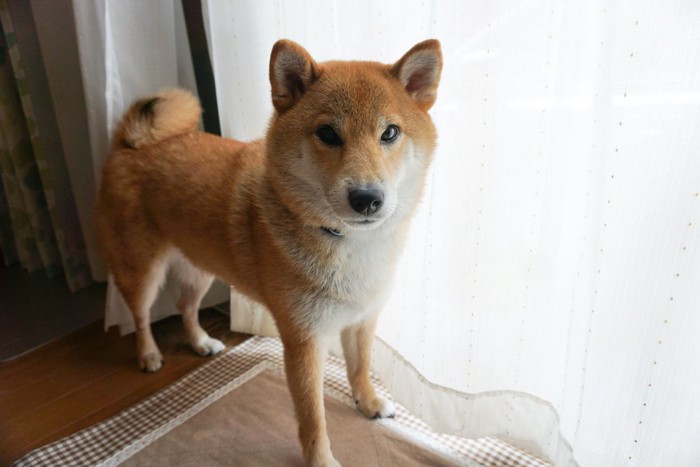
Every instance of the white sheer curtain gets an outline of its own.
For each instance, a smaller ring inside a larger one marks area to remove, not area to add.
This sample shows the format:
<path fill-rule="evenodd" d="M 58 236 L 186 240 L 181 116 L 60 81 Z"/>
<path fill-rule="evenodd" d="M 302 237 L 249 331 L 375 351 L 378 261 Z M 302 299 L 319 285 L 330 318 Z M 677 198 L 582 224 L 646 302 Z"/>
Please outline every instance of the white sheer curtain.
<path fill-rule="evenodd" d="M 107 273 L 95 240 L 93 213 L 94 207 L 94 191 L 99 184 L 102 164 L 108 153 L 113 129 L 130 103 L 137 98 L 150 94 L 164 87 L 180 86 L 196 92 L 195 82 L 181 2 L 169 0 L 150 0 L 146 2 L 138 0 L 101 0 L 85 1 L 73 0 L 72 4 L 80 66 L 80 75 L 73 78 L 82 82 L 87 113 L 88 135 L 81 133 L 63 135 L 65 140 L 89 139 L 90 147 L 86 155 L 81 155 L 86 166 L 73 169 L 71 175 L 81 192 L 81 219 L 88 242 L 88 252 L 94 276 L 98 280 L 105 280 Z M 105 326 L 119 325 L 123 333 L 133 331 L 132 318 L 120 294 L 110 279 L 108 288 Z M 152 319 L 156 320 L 177 312 L 175 305 L 178 292 L 174 283 L 168 282 L 152 310 Z M 217 283 L 203 303 L 210 305 L 227 301 L 227 289 Z M 34 11 L 50 11 L 59 8 L 52 2 L 34 1 Z M 45 21 L 50 21 L 51 15 L 44 14 Z"/>
<path fill-rule="evenodd" d="M 434 36 L 442 41 L 446 61 L 438 102 L 431 112 L 441 136 L 427 194 L 415 221 L 392 296 L 380 322 L 374 368 L 399 400 L 438 429 L 464 436 L 496 435 L 561 465 L 700 466 L 700 194 L 700 7 L 693 2 L 667 1 L 641 2 L 476 1 L 208 2 L 205 6 L 224 134 L 243 140 L 262 136 L 271 110 L 267 77 L 268 52 L 276 38 L 287 37 L 302 43 L 316 59 L 369 59 L 392 62 L 417 41 Z M 234 293 L 232 311 L 235 328 L 262 333 L 274 332 L 269 319 Z"/>

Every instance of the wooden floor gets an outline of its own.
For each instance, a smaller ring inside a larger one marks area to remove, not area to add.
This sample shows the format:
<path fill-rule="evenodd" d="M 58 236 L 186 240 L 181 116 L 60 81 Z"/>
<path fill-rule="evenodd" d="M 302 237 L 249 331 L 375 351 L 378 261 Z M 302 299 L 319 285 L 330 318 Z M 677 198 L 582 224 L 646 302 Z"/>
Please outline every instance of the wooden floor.
<path fill-rule="evenodd" d="M 156 374 L 147 374 L 138 370 L 135 355 L 135 341 L 133 335 L 121 337 L 115 328 L 105 333 L 100 322 L 88 326 L 9 362 L 0 363 L 0 466 L 8 465 L 33 449 L 92 425 L 117 413 L 161 389 L 214 357 L 198 357 L 186 342 L 179 315 L 154 324 L 154 333 L 165 359 L 165 366 Z M 242 342 L 250 336 L 229 331 L 229 316 L 214 310 L 203 310 L 200 314 L 201 325 L 214 337 L 223 341 L 228 348 Z"/>
<path fill-rule="evenodd" d="M 94 283 L 72 294 L 64 277 L 48 278 L 44 271 L 28 273 L 18 265 L 7 267 L 0 264 L 0 362 L 10 359 L 57 338 L 66 335 L 87 325 L 103 319 L 105 306 L 106 283 Z"/>

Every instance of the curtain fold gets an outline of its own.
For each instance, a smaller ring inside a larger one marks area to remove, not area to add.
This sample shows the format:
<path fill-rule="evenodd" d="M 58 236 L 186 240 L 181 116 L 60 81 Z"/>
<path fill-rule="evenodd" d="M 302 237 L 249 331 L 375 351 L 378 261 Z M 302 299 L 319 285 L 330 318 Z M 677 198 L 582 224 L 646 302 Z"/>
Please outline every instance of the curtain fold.
<path fill-rule="evenodd" d="M 260 137 L 271 112 L 266 77 L 269 50 L 276 39 L 286 37 L 302 43 L 316 59 L 366 59 L 392 62 L 416 42 L 432 36 L 442 40 L 445 66 L 437 103 L 431 111 L 440 138 L 424 201 L 416 214 L 391 298 L 380 319 L 374 368 L 399 401 L 441 430 L 468 436 L 498 436 L 561 465 L 696 465 L 700 460 L 700 405 L 699 344 L 700 222 L 700 9 L 684 2 L 535 2 L 353 2 L 267 2 L 252 4 L 206 3 L 223 135 L 245 140 Z M 231 297 L 233 329 L 267 334 L 276 332 L 269 316 L 234 292 Z"/>
<path fill-rule="evenodd" d="M 72 0 L 72 11 L 75 24 L 80 68 L 78 77 L 82 83 L 86 108 L 90 148 L 87 148 L 90 171 L 79 172 L 82 181 L 80 185 L 88 202 L 82 211 L 84 224 L 88 226 L 93 248 L 89 250 L 91 261 L 101 280 L 108 280 L 105 327 L 119 326 L 122 333 L 132 332 L 134 328 L 132 317 L 113 281 L 109 277 L 98 249 L 93 225 L 94 193 L 99 185 L 101 167 L 108 153 L 113 130 L 127 107 L 134 100 L 163 88 L 178 86 L 197 92 L 181 3 L 164 0 L 144 2 L 137 0 L 114 1 L 102 0 L 87 2 Z M 179 292 L 174 281 L 168 281 L 151 311 L 152 321 L 177 313 L 176 305 Z M 203 301 L 203 307 L 227 301 L 227 288 L 216 282 Z"/>
<path fill-rule="evenodd" d="M 2 164 L 2 179 L 5 210 L 0 206 L 0 216 L 4 217 L 0 243 L 3 249 L 3 256 L 8 264 L 18 259 L 24 269 L 30 272 L 42 270 L 50 277 L 64 275 L 70 290 L 75 291 L 92 282 L 83 239 L 79 228 L 74 224 L 75 214 L 74 201 L 66 175 L 64 155 L 57 137 L 55 117 L 51 106 L 43 105 L 50 99 L 30 5 L 19 2 L 1 2 L 0 9 L 3 33 L 3 52 L 0 67 L 0 115 L 3 151 L 0 157 Z"/>
<path fill-rule="evenodd" d="M 8 264 L 19 261 L 28 271 L 44 270 L 51 277 L 64 274 L 70 289 L 75 291 L 92 282 L 108 280 L 108 273 L 99 249 L 94 226 L 94 200 L 100 181 L 101 168 L 109 150 L 112 131 L 132 100 L 166 87 L 180 86 L 192 90 L 196 89 L 181 3 L 167 0 L 144 2 L 134 0 L 115 2 L 103 0 L 91 2 L 2 0 L 0 4 L 0 15 L 4 41 L 0 53 L 0 178 L 2 185 L 0 200 L 0 244 L 3 260 Z M 133 319 L 114 286 L 109 280 L 105 326 L 119 325 L 123 333 L 133 330 Z M 155 305 L 152 315 L 154 320 L 176 313 L 175 301 L 178 291 L 168 282 L 162 297 Z M 203 301 L 209 306 L 228 300 L 228 288 L 217 283 Z"/>

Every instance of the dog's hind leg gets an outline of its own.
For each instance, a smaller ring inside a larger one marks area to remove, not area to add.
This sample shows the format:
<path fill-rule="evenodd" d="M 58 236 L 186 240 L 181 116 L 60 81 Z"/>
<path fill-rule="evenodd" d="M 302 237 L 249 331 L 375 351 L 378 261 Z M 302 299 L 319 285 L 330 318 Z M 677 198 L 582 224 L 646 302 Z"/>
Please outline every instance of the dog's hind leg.
<path fill-rule="evenodd" d="M 136 331 L 138 359 L 140 368 L 148 372 L 154 372 L 160 369 L 163 363 L 163 359 L 151 332 L 150 310 L 165 277 L 166 267 L 161 255 L 152 254 L 147 256 L 141 256 L 137 259 L 132 257 L 112 262 L 110 268 L 116 284 L 132 314 Z"/>
<path fill-rule="evenodd" d="M 217 354 L 225 349 L 225 345 L 220 341 L 209 336 L 199 323 L 199 309 L 202 299 L 212 284 L 215 277 L 197 268 L 178 252 L 172 261 L 172 271 L 180 283 L 180 295 L 177 306 L 182 316 L 183 324 L 189 341 L 193 349 L 200 355 L 205 356 Z"/>
<path fill-rule="evenodd" d="M 364 320 L 357 324 L 349 326 L 342 331 L 341 338 L 347 369 L 347 374 L 356 406 L 367 418 L 377 418 L 394 417 L 395 408 L 392 402 L 376 394 L 375 390 L 370 380 L 370 368 L 371 348 L 377 321 L 376 315 Z"/>

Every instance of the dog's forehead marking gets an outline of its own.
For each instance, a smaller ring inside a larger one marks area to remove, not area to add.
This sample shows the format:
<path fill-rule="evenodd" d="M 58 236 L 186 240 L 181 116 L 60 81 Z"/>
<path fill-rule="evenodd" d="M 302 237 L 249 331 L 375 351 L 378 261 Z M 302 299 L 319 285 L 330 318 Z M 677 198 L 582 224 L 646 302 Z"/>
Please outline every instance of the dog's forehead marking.
<path fill-rule="evenodd" d="M 387 124 L 396 113 L 392 108 L 395 100 L 390 88 L 389 77 L 378 68 L 371 67 L 375 64 L 355 64 L 351 63 L 336 63 L 325 72 L 319 83 L 319 90 L 323 95 L 322 104 L 324 108 L 324 112 L 333 116 L 335 120 L 341 120 L 348 125 L 361 125 L 365 129 L 374 128 Z"/>

